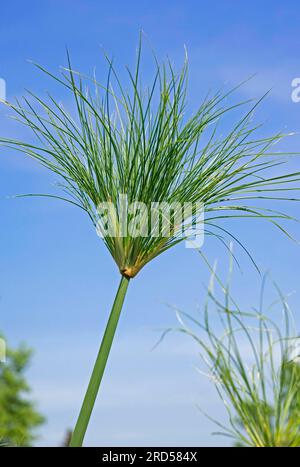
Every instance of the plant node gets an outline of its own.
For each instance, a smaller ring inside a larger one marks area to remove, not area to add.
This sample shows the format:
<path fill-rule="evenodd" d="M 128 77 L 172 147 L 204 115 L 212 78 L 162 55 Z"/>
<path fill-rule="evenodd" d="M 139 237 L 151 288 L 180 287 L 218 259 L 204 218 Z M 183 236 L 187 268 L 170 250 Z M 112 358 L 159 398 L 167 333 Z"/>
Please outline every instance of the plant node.
<path fill-rule="evenodd" d="M 130 279 L 136 276 L 139 271 L 139 268 L 135 266 L 130 266 L 132 267 L 125 267 L 120 269 L 121 274 L 128 279 Z"/>

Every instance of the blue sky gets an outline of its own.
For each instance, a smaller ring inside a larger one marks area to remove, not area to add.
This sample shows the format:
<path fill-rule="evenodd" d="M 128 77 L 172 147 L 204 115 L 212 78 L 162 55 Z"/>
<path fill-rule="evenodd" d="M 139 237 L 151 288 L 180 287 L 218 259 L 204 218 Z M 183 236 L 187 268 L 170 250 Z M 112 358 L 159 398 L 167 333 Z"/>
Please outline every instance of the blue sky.
<path fill-rule="evenodd" d="M 143 29 L 150 44 L 161 59 L 167 54 L 180 66 L 187 46 L 190 63 L 190 105 L 196 106 L 208 89 L 233 86 L 253 74 L 258 74 L 237 93 L 237 98 L 259 97 L 271 89 L 257 116 L 258 121 L 265 121 L 265 132 L 299 131 L 300 105 L 291 101 L 291 80 L 300 76 L 299 37 L 299 3 L 292 0 L 286 3 L 275 0 L 245 2 L 235 1 L 143 1 L 113 2 L 65 0 L 40 1 L 6 2 L 1 5 L 0 56 L 0 77 L 6 80 L 8 100 L 23 94 L 26 87 L 41 95 L 49 90 L 68 105 L 68 97 L 29 63 L 28 58 L 54 71 L 66 64 L 65 47 L 69 47 L 75 68 L 91 73 L 96 65 L 99 77 L 104 72 L 101 48 L 112 54 L 120 67 L 134 62 L 139 30 Z M 0 232 L 0 328 L 12 345 L 24 340 L 36 350 L 29 374 L 35 397 L 48 421 L 41 431 L 40 444 L 55 445 L 61 443 L 65 430 L 74 424 L 119 279 L 116 268 L 85 215 L 74 207 L 48 199 L 14 199 L 9 196 L 20 193 L 50 193 L 53 189 L 54 177 L 31 160 L 2 148 L 0 160 L 0 205 L 2 225 Z M 180 246 L 149 264 L 131 284 L 117 336 L 86 440 L 86 445 L 215 445 L 229 443 L 225 439 L 212 437 L 213 426 L 196 408 L 196 404 L 224 420 L 222 407 L 207 380 L 196 372 L 197 350 L 187 339 L 172 336 L 151 353 L 151 348 L 159 336 L 159 330 L 175 324 L 175 317 L 165 303 L 175 304 L 192 314 L 202 302 L 209 273 L 196 252 Z M 263 222 L 233 222 L 232 230 L 254 254 L 256 261 L 263 270 L 269 270 L 284 292 L 297 291 L 289 300 L 293 309 L 298 313 L 300 247 Z M 246 307 L 257 303 L 260 278 L 243 252 L 236 247 L 243 273 L 236 272 L 234 286 L 236 298 Z M 226 274 L 228 260 L 226 252 L 215 241 L 206 239 L 203 250 L 212 262 L 217 257 L 220 274 Z M 0 134 L 29 138 L 28 133 L 7 118 L 7 111 L 3 106 L 0 110 Z M 297 135 L 282 144 L 282 149 L 297 151 L 300 139 Z M 290 213 L 299 217 L 299 208 L 295 205 L 288 208 Z M 291 231 L 300 238 L 299 226 L 291 225 Z M 290 166 L 297 170 L 299 159 L 294 158 Z M 145 70 L 146 80 L 149 66 L 148 61 Z"/>

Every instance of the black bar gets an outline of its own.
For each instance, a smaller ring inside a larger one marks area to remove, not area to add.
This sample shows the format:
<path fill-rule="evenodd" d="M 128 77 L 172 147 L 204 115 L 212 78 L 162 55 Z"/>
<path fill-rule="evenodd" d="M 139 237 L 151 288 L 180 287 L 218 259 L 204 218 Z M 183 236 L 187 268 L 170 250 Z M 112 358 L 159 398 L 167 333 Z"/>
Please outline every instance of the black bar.
<path fill-rule="evenodd" d="M 49 447 L 44 448 L 39 447 L 37 448 L 9 448 L 0 450 L 0 454 L 2 458 L 7 456 L 10 462 L 16 460 L 21 466 L 28 462 L 32 465 L 43 466 L 45 463 L 55 467 L 62 464 L 65 458 L 69 465 L 70 461 L 75 463 L 82 462 L 81 466 L 86 467 L 119 465 L 126 466 L 137 466 L 142 465 L 153 466 L 174 465 L 194 466 L 199 465 L 207 467 L 212 467 L 211 463 L 220 462 L 220 466 L 227 462 L 233 463 L 234 458 L 238 455 L 239 463 L 250 462 L 257 450 L 248 448 L 206 447 L 178 447 L 174 448 L 166 447 L 105 447 L 69 448 L 57 447 L 53 448 Z M 261 461 L 263 457 L 263 450 L 259 449 L 259 460 Z M 280 456 L 280 451 L 277 450 L 276 457 Z M 270 462 L 270 451 L 268 450 L 268 459 Z M 244 449 L 248 449 L 247 455 Z"/>

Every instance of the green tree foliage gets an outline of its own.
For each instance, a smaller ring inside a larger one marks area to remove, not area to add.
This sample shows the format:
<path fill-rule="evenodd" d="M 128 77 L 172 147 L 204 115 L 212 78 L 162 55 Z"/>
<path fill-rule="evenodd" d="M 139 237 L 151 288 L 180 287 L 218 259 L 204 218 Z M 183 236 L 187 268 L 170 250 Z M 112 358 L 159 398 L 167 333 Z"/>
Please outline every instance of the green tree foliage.
<path fill-rule="evenodd" d="M 24 345 L 20 345 L 16 350 L 8 348 L 6 354 L 6 362 L 0 362 L 0 441 L 2 446 L 9 446 L 13 445 L 22 446 L 31 446 L 36 437 L 34 430 L 44 422 L 44 418 L 37 410 L 34 402 L 29 397 L 31 390 L 25 378 L 24 373 L 30 362 L 33 351 Z"/>

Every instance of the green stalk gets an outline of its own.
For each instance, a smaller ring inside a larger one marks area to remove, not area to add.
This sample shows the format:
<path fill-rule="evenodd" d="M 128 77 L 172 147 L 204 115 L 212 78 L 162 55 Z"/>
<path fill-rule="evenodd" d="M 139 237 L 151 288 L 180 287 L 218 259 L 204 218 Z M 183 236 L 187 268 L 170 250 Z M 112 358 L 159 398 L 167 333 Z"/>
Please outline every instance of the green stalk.
<path fill-rule="evenodd" d="M 95 402 L 106 365 L 113 340 L 123 304 L 129 282 L 129 278 L 122 276 L 112 309 L 110 315 L 104 334 L 98 354 L 82 406 L 80 412 L 70 443 L 70 447 L 81 447 Z"/>

